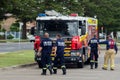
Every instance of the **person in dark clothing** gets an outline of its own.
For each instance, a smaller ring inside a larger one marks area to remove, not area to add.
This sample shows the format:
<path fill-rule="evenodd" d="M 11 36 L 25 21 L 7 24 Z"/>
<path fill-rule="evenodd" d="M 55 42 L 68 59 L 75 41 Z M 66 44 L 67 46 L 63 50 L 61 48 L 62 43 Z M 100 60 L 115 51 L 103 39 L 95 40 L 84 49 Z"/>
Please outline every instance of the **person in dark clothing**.
<path fill-rule="evenodd" d="M 41 61 L 43 68 L 42 67 L 43 71 L 41 74 L 42 75 L 46 75 L 46 70 L 49 69 L 51 75 L 52 73 L 51 60 L 51 56 L 50 55 L 52 51 L 53 44 L 51 39 L 49 39 L 49 35 L 50 34 L 46 33 L 44 35 L 45 38 L 41 40 L 43 41 L 41 42 L 38 55 L 41 56 Z M 41 55 L 40 53 L 41 51 Z"/>
<path fill-rule="evenodd" d="M 104 64 L 102 68 L 103 70 L 107 70 L 108 65 L 108 61 L 110 58 L 110 69 L 113 70 L 114 70 L 114 65 L 115 67 L 114 62 L 115 52 L 117 54 L 118 49 L 116 43 L 112 38 L 112 36 L 108 35 L 108 40 L 101 42 L 98 43 L 101 44 L 106 44 L 106 51 L 104 57 Z"/>
<path fill-rule="evenodd" d="M 62 39 L 60 34 L 58 34 L 57 36 L 56 34 L 57 41 L 56 39 L 55 50 L 55 54 L 56 56 L 54 62 L 53 68 L 54 74 L 57 74 L 57 70 L 58 60 L 60 60 L 60 63 L 63 73 L 64 76 L 66 73 L 66 68 L 64 60 L 64 52 L 65 44 L 63 39 Z"/>
<path fill-rule="evenodd" d="M 30 32 L 31 35 L 35 35 L 35 27 L 31 27 Z"/>
<path fill-rule="evenodd" d="M 92 70 L 93 68 L 94 62 L 95 64 L 95 68 L 99 67 L 98 66 L 98 55 L 99 43 L 98 45 L 99 41 L 96 37 L 94 34 L 94 36 L 91 40 L 90 38 L 88 45 L 90 46 L 90 66 Z"/>

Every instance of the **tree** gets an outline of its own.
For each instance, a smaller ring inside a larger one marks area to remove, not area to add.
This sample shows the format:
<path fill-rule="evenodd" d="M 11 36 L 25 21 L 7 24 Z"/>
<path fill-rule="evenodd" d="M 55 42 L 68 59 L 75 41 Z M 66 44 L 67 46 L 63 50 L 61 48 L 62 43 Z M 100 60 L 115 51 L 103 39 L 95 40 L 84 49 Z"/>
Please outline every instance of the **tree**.
<path fill-rule="evenodd" d="M 81 3 L 84 9 L 84 16 L 88 16 L 93 17 L 96 15 L 99 22 L 99 26 L 103 26 L 108 32 L 115 31 L 120 29 L 120 23 L 119 25 L 120 17 L 120 4 L 119 0 L 80 0 Z"/>
<path fill-rule="evenodd" d="M 1 3 L 2 7 L 1 5 L 0 7 L 2 10 L 0 11 L 4 12 L 0 14 L 2 15 L 1 18 L 2 19 L 5 13 L 11 13 L 16 16 L 19 20 L 23 22 L 24 24 L 22 28 L 22 34 L 23 32 L 22 37 L 23 38 L 25 39 L 26 37 L 26 22 L 34 18 L 35 18 L 35 17 L 37 13 L 36 14 L 37 10 L 36 12 L 37 8 L 36 10 L 36 3 L 38 3 L 34 0 L 2 0 Z"/>
<path fill-rule="evenodd" d="M 120 22 L 119 24 L 120 18 L 120 1 L 118 0 L 1 0 L 0 7 L 0 12 L 1 10 L 0 17 L 0 18 L 4 18 L 3 17 L 5 13 L 10 13 L 14 14 L 17 18 L 24 23 L 23 31 L 23 38 L 26 38 L 26 25 L 25 27 L 26 22 L 32 19 L 36 19 L 35 18 L 39 13 L 43 13 L 46 10 L 54 10 L 59 12 L 65 15 L 67 15 L 71 13 L 77 13 L 81 16 L 85 16 L 92 17 L 97 16 L 97 17 L 99 21 L 99 26 L 104 26 L 107 30 L 111 31 L 113 29 L 113 25 L 115 31 L 119 29 L 120 29 Z"/>
<path fill-rule="evenodd" d="M 15 32 L 13 31 L 18 32 L 19 30 L 19 23 L 15 22 L 17 23 L 13 23 L 10 27 L 10 31 L 12 31 Z"/>
<path fill-rule="evenodd" d="M 5 19 L 5 13 L 8 13 L 6 12 L 11 11 L 12 7 L 8 5 L 11 5 L 9 4 L 10 0 L 1 0 L 0 3 L 0 19 L 1 21 L 4 17 Z"/>

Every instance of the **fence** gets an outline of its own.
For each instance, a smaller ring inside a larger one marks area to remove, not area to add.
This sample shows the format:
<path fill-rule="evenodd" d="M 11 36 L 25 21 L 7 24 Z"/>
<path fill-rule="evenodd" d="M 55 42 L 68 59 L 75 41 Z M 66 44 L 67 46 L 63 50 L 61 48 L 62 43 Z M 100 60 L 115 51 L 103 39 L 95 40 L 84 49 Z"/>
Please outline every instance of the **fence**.
<path fill-rule="evenodd" d="M 0 36 L 1 38 L 0 39 L 20 39 L 21 37 L 21 32 L 13 32 L 7 31 L 5 32 L 0 32 Z"/>

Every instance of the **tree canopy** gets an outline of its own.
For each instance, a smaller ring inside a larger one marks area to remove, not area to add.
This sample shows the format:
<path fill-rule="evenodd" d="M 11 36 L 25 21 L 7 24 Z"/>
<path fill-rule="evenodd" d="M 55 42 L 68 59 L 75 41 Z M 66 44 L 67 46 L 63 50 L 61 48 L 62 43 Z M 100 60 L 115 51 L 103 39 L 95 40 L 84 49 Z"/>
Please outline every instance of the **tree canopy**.
<path fill-rule="evenodd" d="M 7 13 L 11 13 L 21 20 L 21 21 L 25 23 L 27 21 L 35 18 L 39 13 L 43 13 L 46 10 L 54 10 L 59 12 L 65 15 L 69 15 L 71 13 L 77 13 L 81 16 L 85 16 L 92 17 L 97 16 L 97 18 L 99 22 L 99 26 L 102 27 L 106 28 L 109 31 L 115 31 L 120 30 L 120 1 L 118 0 L 1 0 L 0 5 L 0 19 L 4 18 L 4 14 Z M 23 27 L 24 29 L 22 30 L 25 30 L 25 27 Z"/>

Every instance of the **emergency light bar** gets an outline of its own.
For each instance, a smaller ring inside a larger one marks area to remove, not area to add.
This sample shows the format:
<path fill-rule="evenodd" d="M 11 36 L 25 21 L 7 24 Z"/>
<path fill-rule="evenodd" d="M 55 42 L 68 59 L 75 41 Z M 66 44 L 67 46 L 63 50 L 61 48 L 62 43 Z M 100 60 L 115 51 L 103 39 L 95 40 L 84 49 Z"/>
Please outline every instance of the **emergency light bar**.
<path fill-rule="evenodd" d="M 42 13 L 38 14 L 39 18 L 40 17 L 46 16 L 46 14 Z"/>

